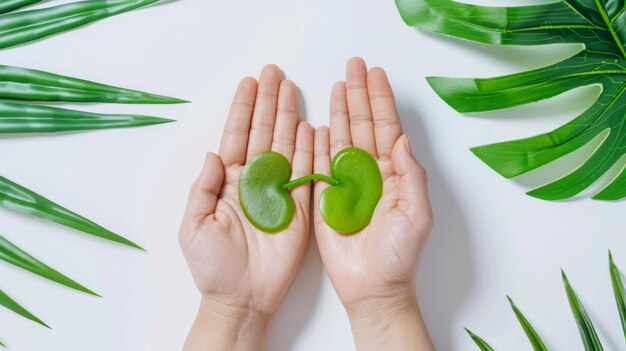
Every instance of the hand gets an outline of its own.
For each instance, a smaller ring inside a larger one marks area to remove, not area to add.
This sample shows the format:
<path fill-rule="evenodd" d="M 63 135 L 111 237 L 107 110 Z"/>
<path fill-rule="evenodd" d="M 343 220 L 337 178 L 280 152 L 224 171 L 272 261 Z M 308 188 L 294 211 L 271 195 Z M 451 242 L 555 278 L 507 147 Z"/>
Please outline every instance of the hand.
<path fill-rule="evenodd" d="M 239 176 L 245 162 L 259 153 L 272 150 L 283 154 L 292 164 L 292 177 L 296 178 L 312 173 L 313 130 L 309 124 L 297 120 L 297 88 L 291 81 L 281 80 L 281 73 L 277 66 L 269 65 L 263 69 L 258 83 L 253 77 L 242 80 L 235 96 L 222 138 L 219 156 L 212 153 L 207 154 L 202 172 L 192 187 L 179 235 L 180 243 L 193 277 L 202 297 L 200 311 L 185 346 L 185 350 L 262 350 L 269 321 L 279 306 L 298 271 L 308 244 L 310 185 L 302 185 L 292 191 L 295 208 L 295 215 L 289 227 L 282 232 L 270 235 L 255 229 L 244 216 L 238 200 L 238 186 Z"/>
<path fill-rule="evenodd" d="M 319 213 L 319 201 L 322 191 L 329 186 L 321 181 L 315 185 L 315 233 L 325 268 L 340 299 L 346 308 L 352 324 L 358 349 L 387 350 L 416 350 L 433 349 L 422 320 L 416 300 L 414 285 L 418 262 L 432 226 L 432 215 L 428 199 L 426 173 L 413 156 L 408 138 L 403 132 L 396 108 L 392 91 L 384 70 L 375 67 L 368 72 L 363 60 L 354 58 L 348 62 L 346 82 L 337 82 L 333 88 L 331 99 L 330 130 L 325 127 L 318 129 L 315 136 L 314 172 L 329 175 L 331 157 L 344 148 L 354 146 L 364 149 L 376 158 L 383 177 L 383 194 L 369 225 L 357 233 L 346 235 L 339 234 L 327 226 Z M 402 327 L 408 328 L 407 333 L 401 334 Z M 393 334 L 384 336 L 384 330 Z M 402 342 L 403 336 L 410 340 Z"/>

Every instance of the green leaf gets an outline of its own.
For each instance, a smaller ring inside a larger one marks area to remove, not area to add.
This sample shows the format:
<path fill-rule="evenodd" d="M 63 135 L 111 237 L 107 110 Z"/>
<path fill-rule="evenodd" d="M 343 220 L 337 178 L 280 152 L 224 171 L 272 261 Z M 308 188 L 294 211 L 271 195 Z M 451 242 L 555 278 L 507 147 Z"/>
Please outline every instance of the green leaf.
<path fill-rule="evenodd" d="M 97 296 L 101 296 L 69 278 L 33 257 L 10 242 L 4 237 L 0 236 L 0 259 L 28 271 L 50 280 L 66 286 L 73 289 Z"/>
<path fill-rule="evenodd" d="M 481 351 L 494 351 L 494 349 L 487 343 L 481 338 L 468 329 L 466 327 L 465 329 L 468 334 L 469 334 L 472 339 L 476 344 Z"/>
<path fill-rule="evenodd" d="M 0 3 L 0 14 L 1 14 L 13 11 L 20 8 L 37 3 L 43 1 L 41 0 L 2 0 L 2 3 Z"/>
<path fill-rule="evenodd" d="M 173 120 L 149 116 L 135 115 L 101 114 L 37 105 L 10 103 L 4 103 L 0 102 L 0 133 L 24 133 L 57 132 L 91 130 L 145 126 L 173 122 Z"/>
<path fill-rule="evenodd" d="M 602 136 L 601 143 L 591 155 L 567 175 L 528 193 L 532 196 L 548 200 L 561 200 L 577 195 L 599 179 L 623 159 L 626 152 L 626 129 L 622 128 L 626 118 L 626 28 L 622 25 L 626 22 L 623 1 L 579 0 L 562 0 L 546 4 L 512 7 L 491 7 L 466 4 L 448 0 L 395 0 L 403 19 L 407 24 L 428 31 L 492 45 L 536 45 L 566 43 L 584 44 L 582 51 L 553 65 L 515 74 L 491 78 L 455 78 L 431 77 L 427 80 L 437 94 L 448 104 L 460 112 L 476 112 L 503 109 L 547 99 L 579 87 L 597 85 L 603 88 L 595 103 L 586 111 L 568 123 L 550 132 L 523 139 L 492 144 L 473 148 L 474 154 L 504 177 L 515 177 L 547 164 L 580 148 L 596 137 Z M 626 166 L 593 198 L 604 200 L 616 200 L 626 197 Z"/>
<path fill-rule="evenodd" d="M 515 304 L 513 300 L 508 296 L 506 296 L 518 320 L 529 340 L 532 346 L 534 351 L 547 351 L 547 348 L 536 331 L 523 314 Z"/>
<path fill-rule="evenodd" d="M 97 224 L 43 197 L 26 188 L 0 176 L 0 206 L 18 212 L 38 217 L 70 227 L 89 234 L 136 248 L 141 249 L 141 247 L 129 240 L 104 228 Z"/>
<path fill-rule="evenodd" d="M 613 257 L 611 252 L 609 251 L 610 272 L 614 293 L 620 317 L 622 327 L 625 338 L 626 338 L 626 290 L 619 270 L 613 261 Z"/>
<path fill-rule="evenodd" d="M 93 0 L 72 3 L 41 9 L 16 12 L 0 16 L 0 49 L 21 44 L 79 27 L 89 23 L 149 5 L 160 0 Z"/>
<path fill-rule="evenodd" d="M 146 104 L 169 104 L 182 103 L 187 101 L 174 98 L 106 85 L 90 81 L 64 76 L 42 71 L 10 66 L 0 65 L 0 99 L 32 101 L 52 101 L 85 102 L 127 103 Z"/>
<path fill-rule="evenodd" d="M 562 271 L 562 277 L 571 309 L 575 319 L 586 351 L 601 351 L 604 350 L 594 327 L 592 321 L 578 297 L 571 286 L 567 277 L 564 271 Z"/>
<path fill-rule="evenodd" d="M 35 322 L 45 327 L 50 329 L 50 327 L 45 323 L 37 317 L 24 308 L 10 297 L 1 290 L 0 291 L 0 305 L 1 305 L 23 317 Z"/>

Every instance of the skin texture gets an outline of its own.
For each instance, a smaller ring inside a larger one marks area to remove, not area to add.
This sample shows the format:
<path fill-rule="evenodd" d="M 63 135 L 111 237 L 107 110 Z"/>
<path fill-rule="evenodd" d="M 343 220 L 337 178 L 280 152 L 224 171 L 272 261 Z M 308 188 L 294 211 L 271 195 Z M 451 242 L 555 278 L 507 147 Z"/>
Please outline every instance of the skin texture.
<path fill-rule="evenodd" d="M 419 310 L 414 288 L 418 262 L 432 226 L 432 214 L 428 199 L 426 172 L 413 157 L 408 139 L 403 133 L 391 88 L 385 73 L 381 68 L 373 68 L 368 72 L 363 59 L 353 58 L 348 62 L 345 82 L 339 82 L 334 85 L 331 98 L 330 129 L 322 126 L 315 134 L 315 173 L 328 174 L 331 157 L 346 147 L 355 146 L 368 151 L 377 159 L 383 178 L 383 195 L 368 226 L 355 235 L 345 236 L 334 231 L 324 222 L 318 210 L 315 210 L 315 233 L 325 268 L 338 295 L 347 310 L 358 350 L 434 350 Z M 315 186 L 314 201 L 318 202 L 322 191 L 328 186 L 319 181 Z"/>
<path fill-rule="evenodd" d="M 239 204 L 237 187 L 240 173 L 245 162 L 260 153 L 271 150 L 282 154 L 291 162 L 293 179 L 312 173 L 313 128 L 307 123 L 297 120 L 297 89 L 293 83 L 282 79 L 280 70 L 275 65 L 268 65 L 262 71 L 258 82 L 252 78 L 243 79 L 235 95 L 223 136 L 219 155 L 208 153 L 202 172 L 192 187 L 186 211 L 179 233 L 180 243 L 202 298 L 198 316 L 185 345 L 184 350 L 262 350 L 265 343 L 266 333 L 272 316 L 276 311 L 298 271 L 305 253 L 308 240 L 309 220 L 310 185 L 304 184 L 291 191 L 295 211 L 294 218 L 285 230 L 274 235 L 268 235 L 254 228 L 246 219 Z"/>
<path fill-rule="evenodd" d="M 383 195 L 371 223 L 356 235 L 342 235 L 328 228 L 318 211 L 320 195 L 329 185 L 317 180 L 315 187 L 315 231 L 324 264 L 334 286 L 348 313 L 358 351 L 391 350 L 397 351 L 434 350 L 419 310 L 414 288 L 417 265 L 432 224 L 432 216 L 428 200 L 425 172 L 412 156 L 407 137 L 403 135 L 389 83 L 382 68 L 373 69 L 368 73 L 362 59 L 351 59 L 348 64 L 347 83 L 341 82 L 333 87 L 330 129 L 323 127 L 314 132 L 308 124 L 297 120 L 296 89 L 292 82 L 281 81 L 279 68 L 270 65 L 264 68 L 258 83 L 252 78 L 244 78 L 236 94 L 223 138 L 219 156 L 209 152 L 202 171 L 191 190 L 187 210 L 180 229 L 180 243 L 197 286 L 202 296 L 198 314 L 184 347 L 184 351 L 227 350 L 263 350 L 270 322 L 301 264 L 308 240 L 310 187 L 307 183 L 290 190 L 295 206 L 295 218 L 286 230 L 271 236 L 256 230 L 245 218 L 238 203 L 237 184 L 243 164 L 260 152 L 272 150 L 283 154 L 293 164 L 292 180 L 314 172 L 330 176 L 330 156 L 347 147 L 354 146 L 366 150 L 376 158 L 383 177 Z"/>

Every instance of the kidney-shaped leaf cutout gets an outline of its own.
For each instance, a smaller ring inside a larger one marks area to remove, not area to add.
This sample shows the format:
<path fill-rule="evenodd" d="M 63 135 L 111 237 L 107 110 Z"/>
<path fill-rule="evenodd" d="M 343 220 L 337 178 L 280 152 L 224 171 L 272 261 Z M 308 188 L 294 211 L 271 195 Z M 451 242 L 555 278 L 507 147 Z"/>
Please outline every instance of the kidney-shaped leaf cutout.
<path fill-rule="evenodd" d="M 322 193 L 320 201 L 320 212 L 325 222 L 334 230 L 341 233 L 352 233 L 361 229 L 370 223 L 375 208 L 382 194 L 382 177 L 378 165 L 371 155 L 362 149 L 351 147 L 340 151 L 333 159 L 331 165 L 331 177 L 336 180 L 337 184 L 328 188 Z"/>
<path fill-rule="evenodd" d="M 256 228 L 268 233 L 276 233 L 286 228 L 292 220 L 294 211 L 293 202 L 288 191 L 284 186 L 289 180 L 291 173 L 291 166 L 286 158 L 277 152 L 265 152 L 254 157 L 244 168 L 241 174 L 239 184 L 239 197 L 242 210 L 248 219 Z"/>
<path fill-rule="evenodd" d="M 376 161 L 364 150 L 352 147 L 343 150 L 334 157 L 331 164 L 331 177 L 319 174 L 312 174 L 290 181 L 291 167 L 287 159 L 279 153 L 273 152 L 262 153 L 253 158 L 243 169 L 239 183 L 239 198 L 242 209 L 248 220 L 258 229 L 268 233 L 276 233 L 286 228 L 292 220 L 294 213 L 294 205 L 288 189 L 317 179 L 328 182 L 331 186 L 322 193 L 320 201 L 320 211 L 323 218 L 330 227 L 340 233 L 354 233 L 369 224 L 375 208 L 382 194 L 382 177 Z"/>

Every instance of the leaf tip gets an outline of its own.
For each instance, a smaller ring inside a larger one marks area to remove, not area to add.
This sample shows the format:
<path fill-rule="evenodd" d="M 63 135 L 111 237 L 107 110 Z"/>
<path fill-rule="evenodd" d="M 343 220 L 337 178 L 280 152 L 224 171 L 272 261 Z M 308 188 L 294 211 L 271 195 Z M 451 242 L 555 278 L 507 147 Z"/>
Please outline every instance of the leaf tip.
<path fill-rule="evenodd" d="M 569 281 L 567 276 L 564 270 L 562 268 L 561 271 L 561 275 L 562 279 L 566 286 L 569 286 Z"/>

